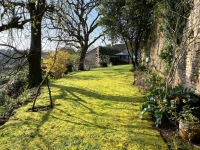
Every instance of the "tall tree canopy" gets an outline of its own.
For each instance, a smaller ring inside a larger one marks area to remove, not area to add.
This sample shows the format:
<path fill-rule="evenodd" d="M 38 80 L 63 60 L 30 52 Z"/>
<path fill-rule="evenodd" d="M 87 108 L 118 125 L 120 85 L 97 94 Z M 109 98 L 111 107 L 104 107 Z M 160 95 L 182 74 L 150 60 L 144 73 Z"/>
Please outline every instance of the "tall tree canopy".
<path fill-rule="evenodd" d="M 152 23 L 152 17 L 153 7 L 152 3 L 151 3 L 146 0 L 141 1 L 139 0 L 104 0 L 100 6 L 100 13 L 102 16 L 100 20 L 100 23 L 103 29 L 105 34 L 108 36 L 111 41 L 122 41 L 125 43 L 130 55 L 133 54 L 132 60 L 133 66 L 137 67 L 138 63 L 138 58 L 139 50 L 141 42 L 143 39 L 146 32 L 150 27 Z"/>

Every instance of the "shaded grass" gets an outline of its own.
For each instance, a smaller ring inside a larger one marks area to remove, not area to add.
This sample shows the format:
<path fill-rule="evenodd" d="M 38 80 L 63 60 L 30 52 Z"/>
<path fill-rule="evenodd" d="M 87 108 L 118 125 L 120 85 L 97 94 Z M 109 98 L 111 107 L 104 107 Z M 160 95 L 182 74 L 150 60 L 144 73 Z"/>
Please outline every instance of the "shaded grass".
<path fill-rule="evenodd" d="M 132 86 L 133 74 L 129 71 L 132 67 L 129 65 L 124 65 L 105 68 L 99 68 L 84 72 L 68 75 L 61 79 L 51 83 L 51 87 L 54 104 L 54 108 L 50 110 L 38 112 L 26 112 L 31 107 L 31 103 L 16 110 L 15 115 L 11 117 L 9 122 L 0 127 L 0 149 L 33 149 L 51 150 L 63 149 L 98 150 L 126 150 L 124 149 L 133 150 L 146 150 L 167 149 L 167 146 L 156 129 L 152 127 L 152 123 L 149 116 L 143 120 L 139 119 L 140 113 L 140 107 L 144 97 L 139 93 L 137 88 Z M 47 89 L 45 86 L 43 91 L 37 101 L 36 106 L 42 106 L 49 105 Z"/>

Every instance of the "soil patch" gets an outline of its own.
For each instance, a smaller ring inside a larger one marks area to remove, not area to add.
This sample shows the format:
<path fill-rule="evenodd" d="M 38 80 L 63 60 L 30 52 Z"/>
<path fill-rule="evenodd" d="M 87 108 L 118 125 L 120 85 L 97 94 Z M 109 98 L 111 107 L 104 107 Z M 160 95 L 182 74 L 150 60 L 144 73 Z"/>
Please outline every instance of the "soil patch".
<path fill-rule="evenodd" d="M 30 109 L 29 107 L 28 112 L 32 112 L 45 111 L 52 109 L 50 106 L 37 106 L 39 107 L 35 107 L 33 111 L 31 107 Z"/>

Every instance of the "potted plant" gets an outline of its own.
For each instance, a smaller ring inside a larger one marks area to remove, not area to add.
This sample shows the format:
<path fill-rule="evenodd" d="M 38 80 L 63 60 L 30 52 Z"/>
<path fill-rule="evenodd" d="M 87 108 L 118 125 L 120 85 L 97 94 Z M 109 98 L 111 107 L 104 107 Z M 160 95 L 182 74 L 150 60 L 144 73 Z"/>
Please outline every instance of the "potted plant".
<path fill-rule="evenodd" d="M 190 107 L 189 105 L 185 105 L 184 107 L 183 105 L 183 109 L 180 113 L 179 126 L 179 133 L 182 138 L 186 140 L 191 142 L 192 141 L 196 140 L 198 137 L 200 132 L 199 127 L 199 120 L 192 112 L 192 110 L 197 109 L 197 107 Z"/>

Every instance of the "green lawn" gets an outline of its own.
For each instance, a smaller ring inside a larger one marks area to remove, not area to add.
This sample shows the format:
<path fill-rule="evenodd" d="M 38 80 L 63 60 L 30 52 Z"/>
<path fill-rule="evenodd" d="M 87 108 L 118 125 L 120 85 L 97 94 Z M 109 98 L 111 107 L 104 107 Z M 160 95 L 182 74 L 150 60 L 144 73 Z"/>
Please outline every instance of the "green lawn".
<path fill-rule="evenodd" d="M 132 67 L 129 65 L 125 65 L 121 66 L 117 66 L 104 68 L 93 69 L 89 71 L 75 73 L 64 77 L 51 83 L 51 87 L 54 103 L 54 107 L 52 110 L 36 112 L 26 112 L 31 107 L 32 103 L 17 109 L 15 115 L 11 117 L 9 121 L 4 125 L 0 127 L 0 149 L 33 150 L 127 150 L 155 150 L 168 149 L 158 131 L 152 127 L 153 123 L 148 116 L 142 120 L 139 118 L 140 114 L 140 107 L 143 100 L 143 96 L 139 92 L 137 88 L 132 85 L 133 79 L 133 74 L 129 71 Z M 42 106 L 49 105 L 48 92 L 45 86 L 37 101 L 36 106 Z"/>

